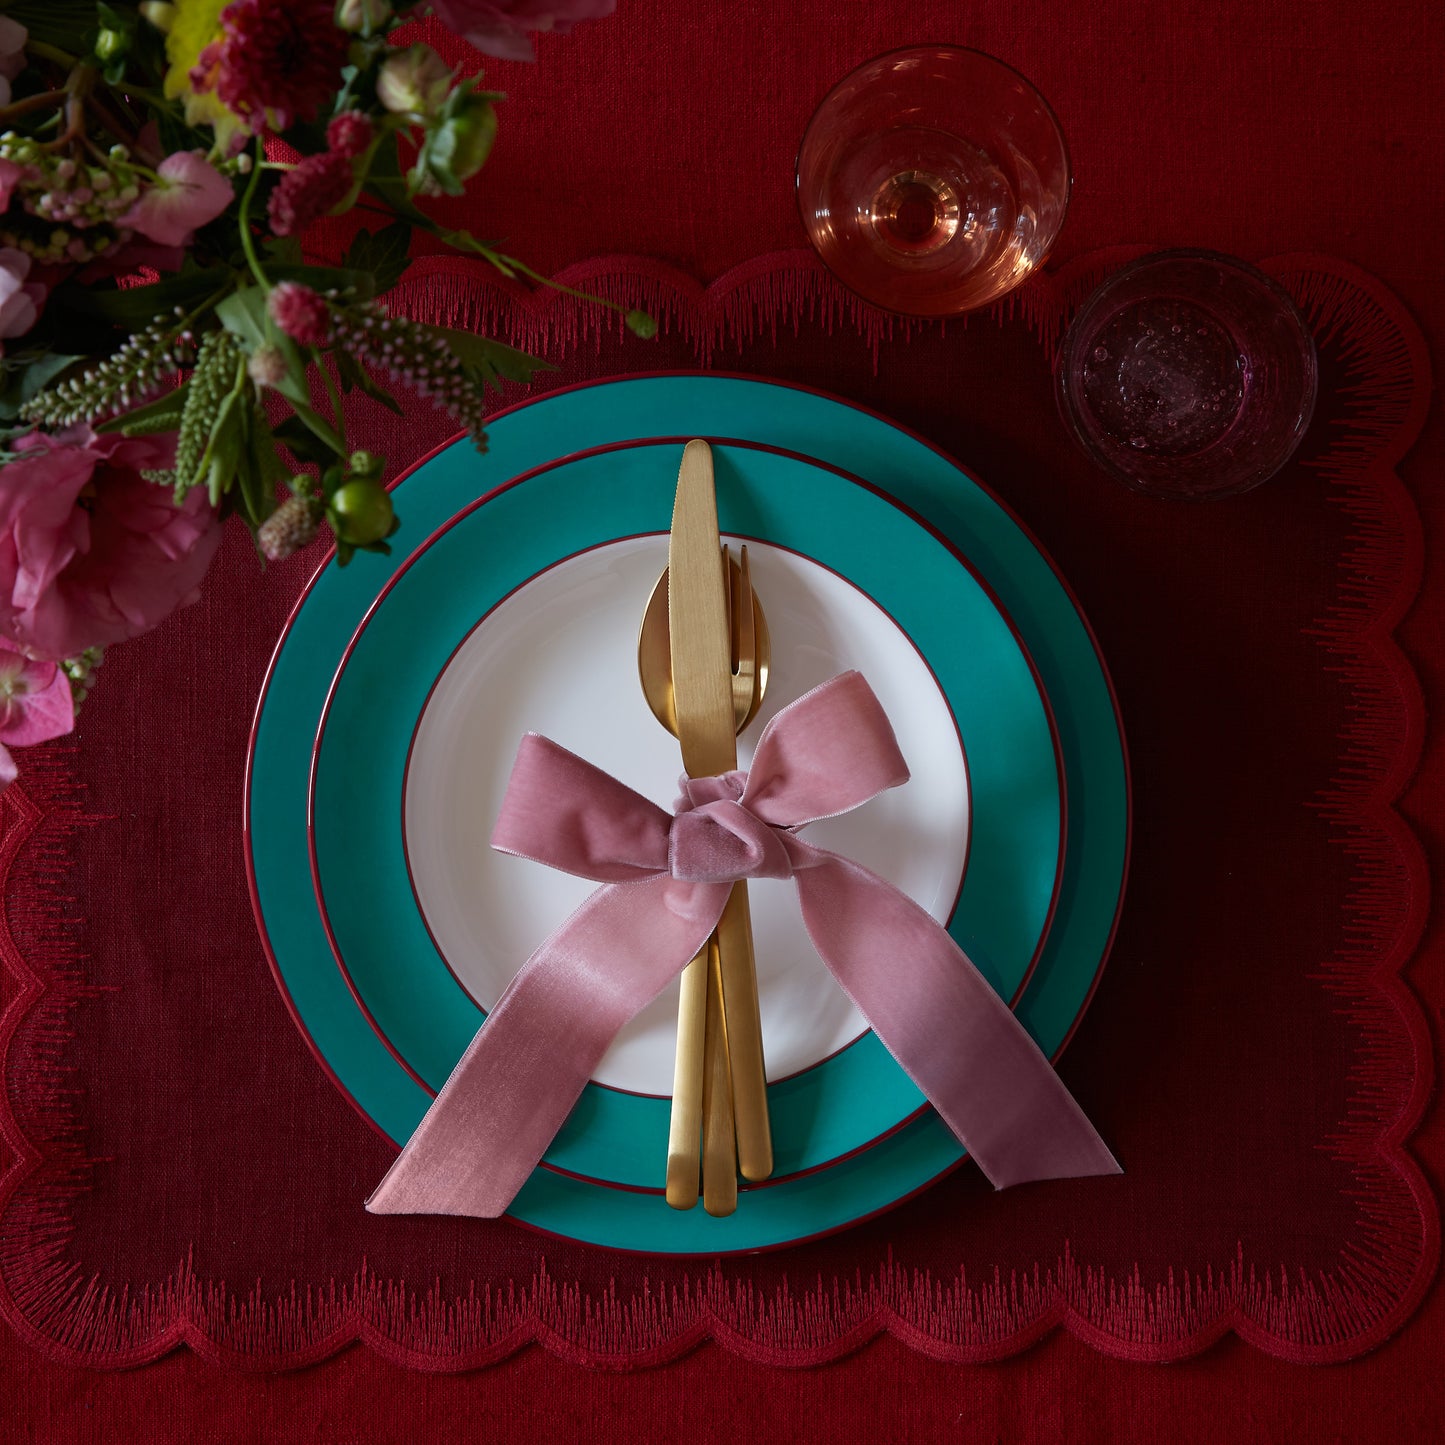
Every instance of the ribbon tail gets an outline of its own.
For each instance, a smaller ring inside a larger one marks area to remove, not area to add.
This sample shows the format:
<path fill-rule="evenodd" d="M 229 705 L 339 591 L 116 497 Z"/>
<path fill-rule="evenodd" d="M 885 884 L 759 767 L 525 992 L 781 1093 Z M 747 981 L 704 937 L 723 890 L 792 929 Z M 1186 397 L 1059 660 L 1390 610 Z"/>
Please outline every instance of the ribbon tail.
<path fill-rule="evenodd" d="M 403 1150 L 365 1206 L 376 1215 L 428 1213 L 496 1217 L 504 1213 L 556 1135 L 616 1033 L 675 977 L 713 931 L 731 885 L 682 883 L 663 873 L 640 882 L 601 886 L 530 957 L 483 1024 Z"/>
<path fill-rule="evenodd" d="M 893 885 L 850 859 L 812 848 L 795 875 L 805 925 L 821 957 L 895 1059 L 926 1096 L 996 1189 L 1035 1180 L 1117 1174 L 1121 1168 L 1046 1058 L 1006 1004 L 935 919 Z"/>

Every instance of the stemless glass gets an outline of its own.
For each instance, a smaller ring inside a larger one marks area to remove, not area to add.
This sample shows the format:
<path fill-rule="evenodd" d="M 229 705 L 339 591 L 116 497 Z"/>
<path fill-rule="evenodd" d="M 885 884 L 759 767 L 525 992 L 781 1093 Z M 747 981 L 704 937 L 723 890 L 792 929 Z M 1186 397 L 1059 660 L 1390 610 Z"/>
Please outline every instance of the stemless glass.
<path fill-rule="evenodd" d="M 896 51 L 872 59 L 843 79 L 824 99 L 804 133 L 797 161 L 797 195 L 803 225 L 820 257 L 841 281 L 865 299 L 895 312 L 930 317 L 953 315 L 987 305 L 1015 287 L 1043 261 L 1061 229 L 1072 182 L 1065 142 L 1055 114 L 1030 82 L 1008 65 L 977 50 L 925 45 Z"/>
<path fill-rule="evenodd" d="M 1212 251 L 1179 250 L 1151 254 L 1117 271 L 1088 298 L 1070 326 L 1058 357 L 1057 393 L 1063 415 L 1083 448 L 1117 478 L 1136 489 L 1160 496 L 1202 499 L 1236 494 L 1258 485 L 1278 471 L 1295 451 L 1311 420 L 1317 391 L 1317 362 L 1313 339 L 1291 298 L 1274 280 L 1243 261 Z"/>

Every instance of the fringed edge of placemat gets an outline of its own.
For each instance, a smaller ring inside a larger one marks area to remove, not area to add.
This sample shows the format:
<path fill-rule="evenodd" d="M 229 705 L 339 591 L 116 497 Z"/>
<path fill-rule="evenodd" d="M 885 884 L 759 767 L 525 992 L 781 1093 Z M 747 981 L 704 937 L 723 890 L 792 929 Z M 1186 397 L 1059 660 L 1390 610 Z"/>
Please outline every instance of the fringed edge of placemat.
<path fill-rule="evenodd" d="M 1232 1332 L 1276 1356 L 1308 1362 L 1339 1361 L 1370 1350 L 1399 1328 L 1425 1296 L 1439 1259 L 1438 1205 L 1407 1148 L 1434 1084 L 1429 1028 L 1403 973 L 1419 942 L 1428 906 L 1429 872 L 1420 844 L 1394 806 L 1417 765 L 1425 727 L 1418 679 L 1390 635 L 1416 596 L 1424 566 L 1420 519 L 1394 468 L 1418 434 L 1430 403 L 1430 370 L 1423 338 L 1398 301 L 1368 275 L 1332 258 L 1297 254 L 1261 263 L 1289 287 L 1325 343 L 1341 345 L 1355 377 L 1352 417 L 1316 465 L 1351 529 L 1336 596 L 1313 630 L 1354 699 L 1335 780 L 1315 805 L 1355 865 L 1347 943 L 1319 975 L 1361 1034 L 1349 1122 L 1325 1147 L 1360 1180 L 1359 1207 L 1380 1252 L 1344 1260 L 1335 1276 L 1307 1278 L 1250 1264 L 1242 1248 L 1227 1269 L 1150 1284 L 1079 1264 L 1066 1249 L 1052 1267 L 973 1281 L 883 1264 L 871 1278 L 764 1292 L 716 1267 L 678 1289 L 594 1296 L 539 1271 L 529 1284 L 447 1298 L 360 1270 L 351 1283 L 275 1298 L 198 1279 L 188 1259 L 158 1286 L 121 1297 L 86 1279 L 67 1253 L 66 1204 L 86 1186 L 87 1163 L 62 1052 L 86 988 L 83 960 L 67 935 L 64 840 L 87 821 L 59 745 L 27 754 L 24 784 L 4 797 L 0 876 L 6 899 L 24 871 L 27 914 L 48 922 L 25 951 L 0 928 L 0 1040 L 8 1087 L 0 1104 L 0 1313 L 39 1350 L 70 1362 L 113 1367 L 141 1364 L 180 1344 L 240 1369 L 309 1365 L 358 1340 L 410 1368 L 453 1371 L 494 1363 L 533 1343 L 583 1365 L 632 1370 L 671 1360 L 709 1339 L 752 1360 L 799 1367 L 836 1359 L 885 1332 L 936 1360 L 977 1362 L 1010 1356 L 1060 1327 L 1109 1354 L 1139 1360 L 1182 1359 Z M 806 326 L 853 333 L 873 354 L 921 326 L 872 308 L 840 287 L 805 250 L 755 258 L 707 286 L 650 258 L 608 257 L 567 268 L 556 281 L 653 314 L 709 367 L 729 351 Z M 398 311 L 503 335 L 514 344 L 555 356 L 600 343 L 622 319 L 558 291 L 525 289 L 470 261 L 422 257 L 392 297 Z M 1109 271 L 1149 248 L 1126 247 L 1084 256 L 1057 273 L 1036 276 L 994 310 L 998 320 L 1021 319 L 1052 354 L 1071 311 Z M 1384 1212 L 1368 1184 L 1387 1175 L 1404 1185 Z"/>

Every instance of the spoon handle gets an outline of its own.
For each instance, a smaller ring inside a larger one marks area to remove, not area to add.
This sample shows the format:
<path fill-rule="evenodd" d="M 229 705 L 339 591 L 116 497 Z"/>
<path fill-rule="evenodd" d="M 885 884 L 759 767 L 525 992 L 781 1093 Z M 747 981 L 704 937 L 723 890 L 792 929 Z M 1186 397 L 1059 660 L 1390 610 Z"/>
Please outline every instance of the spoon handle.
<path fill-rule="evenodd" d="M 706 1029 L 711 941 L 682 971 L 674 1081 L 670 1119 L 665 1195 L 671 1208 L 683 1210 L 692 1208 L 698 1200 L 704 1099 L 704 1060 L 706 1052 Z"/>

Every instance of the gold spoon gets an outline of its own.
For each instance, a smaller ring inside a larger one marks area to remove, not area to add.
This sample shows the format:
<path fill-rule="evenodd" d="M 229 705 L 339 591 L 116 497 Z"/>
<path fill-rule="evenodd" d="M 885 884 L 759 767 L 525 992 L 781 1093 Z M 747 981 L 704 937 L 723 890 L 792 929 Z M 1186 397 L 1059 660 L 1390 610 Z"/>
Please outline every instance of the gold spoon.
<path fill-rule="evenodd" d="M 740 599 L 751 586 L 746 544 L 741 549 L 741 560 L 729 557 L 728 579 L 733 651 L 733 699 L 736 731 L 741 732 L 759 711 L 768 684 L 771 653 L 767 621 L 754 591 L 750 620 L 743 608 L 731 605 L 735 597 Z M 668 573 L 665 568 L 646 605 L 638 640 L 638 668 L 644 696 L 655 717 L 675 738 L 677 727 L 671 669 L 670 634 L 668 615 Z M 751 646 L 746 645 L 749 625 L 751 629 Z"/>
<path fill-rule="evenodd" d="M 735 1176 L 729 1167 L 726 1180 L 716 1178 L 731 1151 L 716 1134 L 734 1131 L 731 1103 L 736 1102 L 737 1162 L 745 1179 L 762 1180 L 772 1173 L 772 1150 L 756 986 L 745 885 L 737 885 L 720 928 L 731 942 L 720 958 L 715 945 L 709 949 L 708 972 L 713 975 L 712 998 L 695 997 L 686 989 L 679 1020 L 677 1077 L 673 1097 L 673 1129 L 669 1145 L 668 1202 L 677 1208 L 690 1208 L 697 1199 L 697 1142 L 690 1122 L 702 1114 L 711 1169 L 704 1168 L 704 1203 L 711 1213 L 730 1213 L 735 1204 Z M 757 714 L 768 682 L 771 652 L 766 620 L 751 583 L 747 548 L 743 545 L 739 562 L 724 548 L 731 631 L 735 727 L 740 731 Z M 667 576 L 664 570 L 645 610 L 638 641 L 639 674 L 648 706 L 674 737 L 677 729 L 672 685 Z M 728 1099 L 727 1056 L 721 1051 L 730 1049 L 732 1101 Z M 724 972 L 733 986 L 717 997 Z"/>

